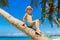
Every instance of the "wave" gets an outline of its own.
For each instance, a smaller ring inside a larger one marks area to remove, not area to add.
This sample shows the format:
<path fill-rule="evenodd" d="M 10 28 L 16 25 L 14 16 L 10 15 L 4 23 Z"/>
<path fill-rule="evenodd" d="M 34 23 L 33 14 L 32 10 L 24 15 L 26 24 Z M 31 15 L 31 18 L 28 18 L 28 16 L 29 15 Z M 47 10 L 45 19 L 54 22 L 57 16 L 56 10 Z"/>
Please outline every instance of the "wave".
<path fill-rule="evenodd" d="M 60 36 L 51 36 L 51 38 L 50 36 L 51 40 L 60 40 Z"/>

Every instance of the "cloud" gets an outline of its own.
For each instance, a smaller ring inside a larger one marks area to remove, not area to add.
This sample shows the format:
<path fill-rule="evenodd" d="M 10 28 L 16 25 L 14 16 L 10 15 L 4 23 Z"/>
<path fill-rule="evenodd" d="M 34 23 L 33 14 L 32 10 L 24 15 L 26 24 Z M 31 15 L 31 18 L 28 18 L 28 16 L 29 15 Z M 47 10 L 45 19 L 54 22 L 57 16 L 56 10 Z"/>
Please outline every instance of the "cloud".
<path fill-rule="evenodd" d="M 46 31 L 46 34 L 49 35 L 60 35 L 60 31 Z"/>
<path fill-rule="evenodd" d="M 28 36 L 26 34 L 22 33 L 12 33 L 8 34 L 0 34 L 0 36 Z"/>

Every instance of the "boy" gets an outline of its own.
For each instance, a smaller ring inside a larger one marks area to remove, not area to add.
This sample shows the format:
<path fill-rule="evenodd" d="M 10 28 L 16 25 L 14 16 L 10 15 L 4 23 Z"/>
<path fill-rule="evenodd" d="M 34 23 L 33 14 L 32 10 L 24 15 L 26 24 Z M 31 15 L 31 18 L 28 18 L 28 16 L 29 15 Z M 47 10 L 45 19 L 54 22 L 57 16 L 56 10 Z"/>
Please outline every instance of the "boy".
<path fill-rule="evenodd" d="M 23 18 L 23 22 L 24 20 L 26 24 L 28 27 L 36 26 L 36 34 L 40 35 L 41 33 L 39 29 L 39 20 L 32 21 L 32 14 L 31 13 L 33 9 L 31 6 L 29 6 L 26 8 L 26 12 L 27 12 Z"/>

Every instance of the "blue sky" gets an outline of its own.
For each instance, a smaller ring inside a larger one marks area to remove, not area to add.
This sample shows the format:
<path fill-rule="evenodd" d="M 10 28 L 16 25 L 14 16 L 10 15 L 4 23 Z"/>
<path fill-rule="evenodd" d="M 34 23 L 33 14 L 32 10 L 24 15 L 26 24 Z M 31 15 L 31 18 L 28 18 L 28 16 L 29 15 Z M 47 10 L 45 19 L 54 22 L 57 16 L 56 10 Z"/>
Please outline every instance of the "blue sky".
<path fill-rule="evenodd" d="M 30 0 L 22 0 L 24 1 L 20 0 L 8 0 L 9 7 L 5 7 L 1 9 L 3 9 L 9 13 L 16 18 L 20 20 L 22 20 L 22 19 L 26 12 L 25 11 L 26 7 L 30 5 Z M 22 32 L 13 26 L 6 20 L 2 17 L 0 17 L 0 35 L 7 34 L 8 34 L 21 33 L 22 33 Z M 40 28 L 43 33 L 47 33 L 50 32 L 50 33 L 54 32 L 55 34 L 55 30 L 58 34 L 60 29 L 60 28 L 56 28 L 58 27 L 54 24 L 54 26 L 55 27 L 51 28 L 49 23 L 48 22 L 50 21 L 46 20 L 44 23 L 44 25 L 40 25 L 42 26 Z M 41 15 L 41 11 L 40 8 L 41 10 L 41 5 L 37 8 L 36 8 L 32 11 L 33 19 L 34 20 L 39 19 Z M 54 0 L 56 1 L 58 0 Z"/>

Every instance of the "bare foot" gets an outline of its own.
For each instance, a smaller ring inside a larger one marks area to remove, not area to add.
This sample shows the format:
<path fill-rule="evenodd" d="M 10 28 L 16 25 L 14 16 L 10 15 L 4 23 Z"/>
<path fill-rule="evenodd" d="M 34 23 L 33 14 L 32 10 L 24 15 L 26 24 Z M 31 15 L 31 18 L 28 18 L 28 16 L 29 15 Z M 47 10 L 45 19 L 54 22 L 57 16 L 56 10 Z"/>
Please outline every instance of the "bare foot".
<path fill-rule="evenodd" d="M 41 36 L 42 34 L 42 32 L 36 31 L 36 34 Z"/>

